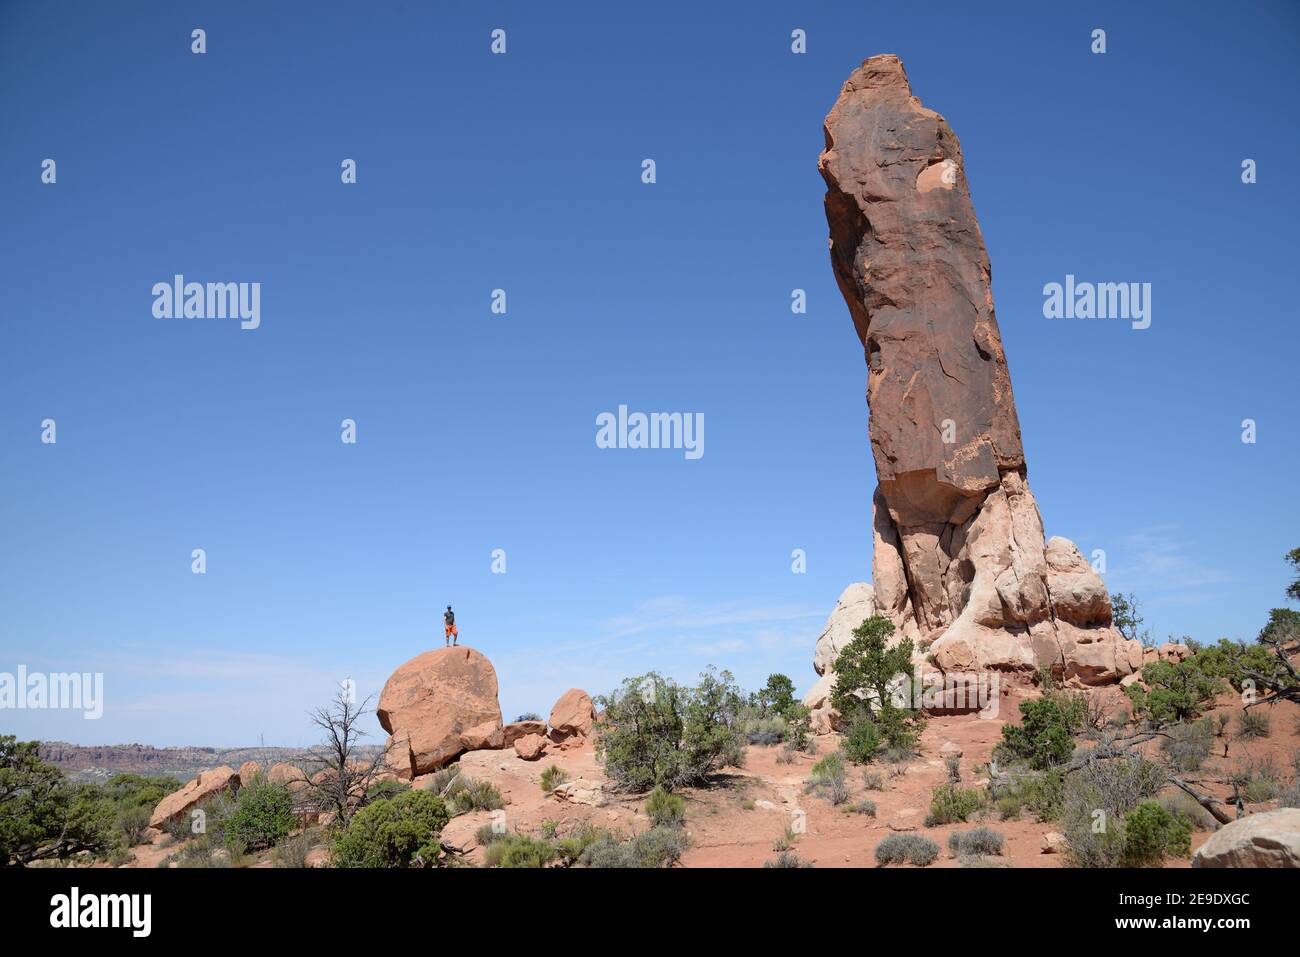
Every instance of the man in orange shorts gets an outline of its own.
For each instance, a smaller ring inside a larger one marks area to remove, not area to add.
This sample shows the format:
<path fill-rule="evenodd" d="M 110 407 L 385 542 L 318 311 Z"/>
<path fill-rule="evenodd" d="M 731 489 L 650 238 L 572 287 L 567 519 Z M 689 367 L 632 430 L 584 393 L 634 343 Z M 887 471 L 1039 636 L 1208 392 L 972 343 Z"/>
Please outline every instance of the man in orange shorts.
<path fill-rule="evenodd" d="M 458 631 L 455 624 L 455 617 L 451 606 L 449 604 L 444 615 L 446 645 L 458 644 Z"/>

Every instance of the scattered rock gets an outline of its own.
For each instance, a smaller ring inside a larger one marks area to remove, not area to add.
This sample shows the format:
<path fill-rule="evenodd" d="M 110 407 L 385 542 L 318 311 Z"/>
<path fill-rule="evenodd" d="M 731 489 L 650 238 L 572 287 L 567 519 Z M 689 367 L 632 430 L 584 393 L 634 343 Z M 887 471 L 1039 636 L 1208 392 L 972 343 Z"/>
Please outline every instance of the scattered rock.
<path fill-rule="evenodd" d="M 236 791 L 240 785 L 239 773 L 228 766 L 222 766 L 215 769 L 201 772 L 197 777 L 175 792 L 162 799 L 152 813 L 148 826 L 163 829 L 167 823 L 184 815 L 205 799 L 226 790 Z"/>
<path fill-rule="evenodd" d="M 1058 832 L 1048 832 L 1043 835 L 1041 843 L 1041 853 L 1046 854 L 1064 854 L 1068 846 L 1064 835 Z"/>
<path fill-rule="evenodd" d="M 1282 808 L 1277 810 L 1253 814 L 1225 825 L 1212 835 L 1198 850 L 1192 859 L 1192 867 L 1209 868 L 1249 867 L 1254 868 L 1300 868 L 1300 808 Z"/>
<path fill-rule="evenodd" d="M 547 725 L 545 721 L 537 720 L 527 720 L 506 724 L 503 729 L 503 747 L 510 747 L 520 738 L 530 735 L 545 735 L 547 731 Z"/>
<path fill-rule="evenodd" d="M 522 759 L 530 761 L 539 759 L 543 755 L 548 740 L 539 734 L 530 734 L 514 741 L 513 746 L 515 751 Z"/>
<path fill-rule="evenodd" d="M 963 755 L 963 750 L 954 742 L 950 741 L 946 741 L 939 750 L 939 754 L 942 759 L 953 758 L 960 759 Z"/>
<path fill-rule="evenodd" d="M 486 657 L 472 648 L 461 646 L 428 651 L 401 665 L 388 680 L 381 692 L 377 714 L 380 724 L 390 734 L 388 764 L 397 775 L 407 779 L 439 769 L 467 750 L 503 748 L 504 736 L 495 671 Z"/>
<path fill-rule="evenodd" d="M 591 735 L 596 716 L 592 698 L 583 690 L 574 688 L 567 691 L 558 699 L 551 711 L 549 720 L 551 741 L 562 743 L 572 738 L 586 739 Z"/>
<path fill-rule="evenodd" d="M 580 777 L 556 786 L 552 793 L 557 799 L 570 803 L 598 807 L 605 803 L 603 784 Z"/>

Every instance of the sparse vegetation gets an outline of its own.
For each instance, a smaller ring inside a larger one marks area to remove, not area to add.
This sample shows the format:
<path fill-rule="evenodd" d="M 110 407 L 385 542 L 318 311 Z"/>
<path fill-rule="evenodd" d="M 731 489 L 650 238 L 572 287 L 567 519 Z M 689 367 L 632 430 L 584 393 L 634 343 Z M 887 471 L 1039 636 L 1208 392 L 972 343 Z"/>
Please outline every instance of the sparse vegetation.
<path fill-rule="evenodd" d="M 1160 865 L 1166 857 L 1187 857 L 1190 851 L 1191 822 L 1180 815 L 1176 815 L 1157 802 L 1144 801 L 1131 811 L 1122 821 L 1123 842 L 1122 865 L 1129 867 L 1147 867 Z"/>
<path fill-rule="evenodd" d="M 955 823 L 964 823 L 970 815 L 984 807 L 987 802 L 987 796 L 984 791 L 977 789 L 964 789 L 952 784 L 945 784 L 936 788 L 932 793 L 931 802 L 925 823 L 927 827 Z"/>
<path fill-rule="evenodd" d="M 1170 765 L 1176 770 L 1186 772 L 1199 770 L 1202 764 L 1209 755 L 1213 747 L 1215 724 L 1209 718 L 1193 722 L 1179 722 L 1166 729 L 1167 737 L 1162 740 L 1161 749 Z"/>
<path fill-rule="evenodd" d="M 282 783 L 274 783 L 260 776 L 240 789 L 234 803 L 223 823 L 224 838 L 228 846 L 236 844 L 247 850 L 260 850 L 271 846 L 289 834 L 296 825 L 292 800 L 288 787 Z"/>
<path fill-rule="evenodd" d="M 824 757 L 813 766 L 805 788 L 806 793 L 812 793 L 829 801 L 834 805 L 839 805 L 848 800 L 849 795 L 843 758 L 836 752 Z"/>
<path fill-rule="evenodd" d="M 793 868 L 800 869 L 813 868 L 813 864 L 800 858 L 798 855 L 790 851 L 782 851 L 777 857 L 772 860 L 766 861 L 763 865 L 764 868 Z"/>
<path fill-rule="evenodd" d="M 355 815 L 335 840 L 333 851 L 333 865 L 342 868 L 425 868 L 437 866 L 441 863 L 440 833 L 451 817 L 443 798 L 428 790 L 412 790 L 366 806 Z"/>
<path fill-rule="evenodd" d="M 927 866 L 935 861 L 939 854 L 939 847 L 933 840 L 916 834 L 899 833 L 889 835 L 882 840 L 875 850 L 875 856 L 879 865 L 884 866 L 895 864 L 909 863 L 919 867 Z"/>
<path fill-rule="evenodd" d="M 1269 736 L 1271 728 L 1269 719 L 1263 712 L 1247 710 L 1242 712 L 1238 717 L 1236 733 L 1238 738 L 1249 739 L 1261 739 Z"/>
<path fill-rule="evenodd" d="M 685 808 L 685 802 L 683 798 L 667 791 L 661 786 L 657 786 L 651 793 L 645 804 L 645 810 L 653 825 L 658 826 L 682 826 L 684 822 Z"/>
<path fill-rule="evenodd" d="M 949 849 L 955 857 L 987 855 L 994 856 L 1002 855 L 1005 841 L 1003 835 L 987 827 L 979 827 L 967 832 L 952 832 L 949 837 Z"/>
<path fill-rule="evenodd" d="M 740 765 L 743 760 L 744 737 L 741 719 L 742 697 L 729 672 L 704 671 L 697 687 L 683 687 L 655 673 L 625 680 L 621 689 L 599 699 L 606 718 L 596 726 L 596 749 L 612 787 L 637 793 L 659 785 L 668 790 L 702 782 L 721 767 Z"/>
<path fill-rule="evenodd" d="M 540 780 L 541 786 L 543 791 L 548 794 L 552 793 L 557 786 L 566 782 L 569 778 L 568 773 L 563 769 L 557 765 L 550 765 L 542 772 Z"/>

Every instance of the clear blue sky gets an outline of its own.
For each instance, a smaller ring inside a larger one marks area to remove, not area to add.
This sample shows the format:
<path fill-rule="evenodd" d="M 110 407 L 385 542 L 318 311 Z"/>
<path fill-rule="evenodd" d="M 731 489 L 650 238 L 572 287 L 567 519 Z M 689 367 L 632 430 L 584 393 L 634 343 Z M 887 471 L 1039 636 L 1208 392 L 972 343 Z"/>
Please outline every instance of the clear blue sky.
<path fill-rule="evenodd" d="M 496 663 L 506 715 L 548 707 L 570 685 L 597 693 L 652 667 L 686 680 L 712 662 L 753 686 L 778 669 L 808 687 L 814 640 L 843 586 L 870 577 L 871 464 L 862 352 L 830 271 L 818 160 L 822 120 L 849 71 L 876 52 L 901 55 L 917 95 L 957 131 L 986 243 L 1034 488 L 1049 532 L 1108 553 L 1108 586 L 1140 595 L 1153 634 L 1252 637 L 1283 594 L 1283 552 L 1299 544 L 1295 307 L 1300 16 L 1294 3 L 1146 4 L 780 4 L 282 3 L 0 3 L 0 237 L 0 669 L 103 671 L 107 702 L 101 721 L 49 710 L 0 713 L 0 732 L 89 743 L 298 744 L 315 739 L 304 714 L 348 675 L 373 692 L 400 662 L 441 642 L 440 610 L 454 602 L 464 638 Z M 1065 277 L 1153 283 L 1153 326 L 1043 319 L 1042 286 Z M 705 456 L 595 448 L 595 415 L 618 407 L 705 413 Z M 197 281 L 261 281 L 261 325 L 153 318 L 151 286 L 178 273 Z M 807 289 L 808 315 L 790 314 L 791 289 Z M 190 551 L 207 549 L 207 575 L 190 574 Z M 489 53 L 490 31 L 507 30 L 507 55 Z M 358 161 L 358 184 L 340 184 L 342 159 Z M 791 29 L 807 30 L 808 54 L 790 53 Z M 341 419 L 357 420 L 358 444 L 340 443 Z M 1107 29 L 1107 54 L 1089 52 L 1092 28 Z M 1258 184 L 1240 183 L 1242 159 L 1258 161 Z M 40 444 L 42 419 L 57 420 L 57 445 Z M 42 159 L 57 159 L 57 184 L 40 184 Z M 492 316 L 488 297 L 505 288 L 509 313 Z M 192 28 L 207 30 L 208 53 L 190 53 Z M 807 550 L 807 574 L 790 573 L 792 549 Z M 640 183 L 642 159 L 656 159 L 658 183 Z M 1246 417 L 1258 420 L 1258 443 L 1239 440 Z M 490 573 L 495 548 L 506 549 L 507 575 Z"/>

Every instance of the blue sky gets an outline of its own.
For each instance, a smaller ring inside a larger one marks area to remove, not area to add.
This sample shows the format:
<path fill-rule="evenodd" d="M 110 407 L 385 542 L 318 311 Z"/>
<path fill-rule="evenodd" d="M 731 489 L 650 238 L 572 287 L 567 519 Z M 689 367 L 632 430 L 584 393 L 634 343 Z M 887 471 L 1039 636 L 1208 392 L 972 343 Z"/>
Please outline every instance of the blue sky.
<path fill-rule="evenodd" d="M 987 247 L 1034 491 L 1049 532 L 1107 552 L 1107 585 L 1140 595 L 1153 634 L 1252 637 L 1283 594 L 1283 552 L 1299 544 L 1295 302 L 1300 14 L 1294 4 L 773 4 L 538 4 L 68 3 L 0 3 L 0 237 L 0 669 L 104 672 L 105 717 L 44 710 L 0 713 L 0 732 L 85 743 L 302 744 L 315 739 L 305 715 L 347 675 L 372 692 L 400 662 L 441 641 L 440 610 L 454 602 L 464 638 L 495 662 L 506 714 L 547 709 L 571 685 L 597 693 L 652 667 L 686 680 L 712 662 L 752 687 L 779 669 L 808 687 L 814 640 L 842 588 L 870 577 L 870 460 L 863 356 L 829 267 L 818 158 L 822 120 L 851 69 L 873 53 L 900 54 L 917 95 L 957 131 Z M 1152 283 L 1153 325 L 1043 319 L 1042 286 L 1065 277 Z M 597 449 L 595 416 L 618 407 L 704 413 L 706 454 Z M 182 272 L 189 280 L 261 282 L 261 328 L 226 321 L 154 319 L 151 287 Z M 793 288 L 807 289 L 808 314 L 791 315 Z M 191 574 L 191 549 L 207 550 L 207 575 Z M 489 312 L 492 289 L 507 290 L 507 315 Z M 506 29 L 507 54 L 489 53 L 492 29 Z M 807 30 L 808 53 L 790 53 L 792 29 Z M 344 158 L 358 161 L 358 183 L 339 182 Z M 1258 183 L 1240 183 L 1242 159 L 1258 162 Z M 190 53 L 193 28 L 206 29 L 208 53 Z M 44 418 L 57 420 L 57 445 L 40 443 Z M 57 184 L 40 183 L 43 159 L 57 160 Z M 807 574 L 790 573 L 794 548 L 807 550 Z M 342 419 L 357 421 L 357 444 L 340 442 Z M 1095 27 L 1107 30 L 1107 53 L 1089 52 Z M 1242 419 L 1257 420 L 1258 442 L 1241 442 Z M 491 573 L 492 549 L 506 550 L 507 574 Z M 657 183 L 641 183 L 642 159 L 657 161 Z"/>

